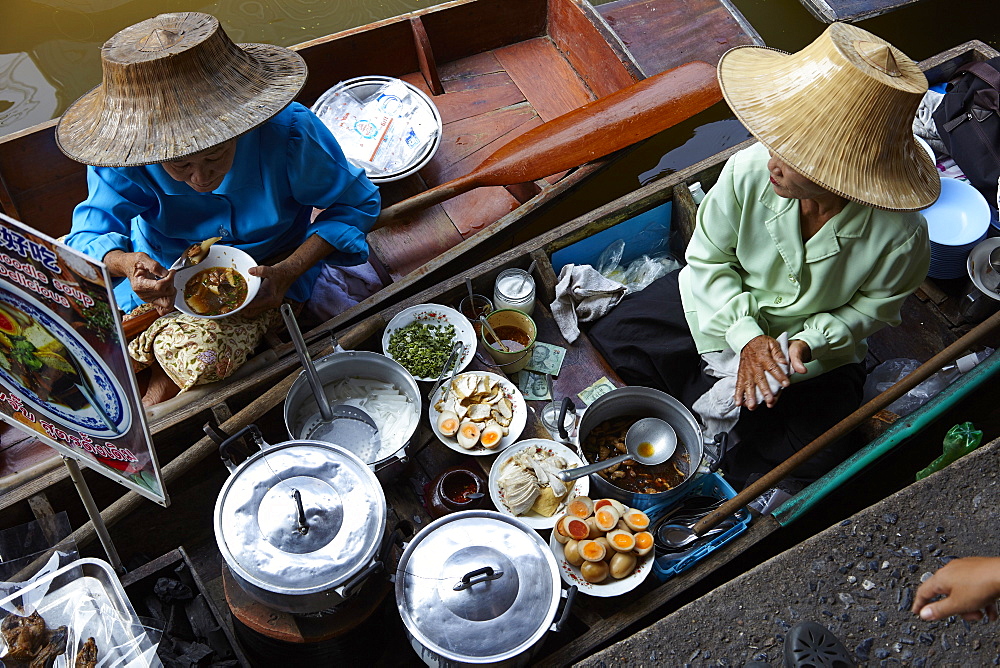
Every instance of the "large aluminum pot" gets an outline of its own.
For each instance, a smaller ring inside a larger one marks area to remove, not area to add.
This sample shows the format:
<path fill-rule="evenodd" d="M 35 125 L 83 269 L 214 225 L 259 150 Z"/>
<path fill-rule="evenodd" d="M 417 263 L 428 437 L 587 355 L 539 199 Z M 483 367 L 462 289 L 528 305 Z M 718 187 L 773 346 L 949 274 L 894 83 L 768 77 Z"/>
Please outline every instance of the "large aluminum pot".
<path fill-rule="evenodd" d="M 380 480 L 389 481 L 396 477 L 405 467 L 407 460 L 407 448 L 419 422 L 422 408 L 421 396 L 416 382 L 406 369 L 392 359 L 377 353 L 361 351 L 343 351 L 333 353 L 315 362 L 317 373 L 324 387 L 347 378 L 361 378 L 392 383 L 408 398 L 406 404 L 400 408 L 399 419 L 408 419 L 408 426 L 398 430 L 394 435 L 388 435 L 380 428 L 381 445 L 377 452 L 371 454 L 367 447 L 359 451 L 352 447 L 360 444 L 342 443 L 338 444 L 357 454 L 371 466 Z M 316 420 L 320 419 L 319 410 L 304 371 L 294 382 L 284 403 L 284 419 L 291 439 L 305 438 Z"/>
<path fill-rule="evenodd" d="M 446 515 L 426 526 L 406 547 L 398 565 L 395 583 L 396 600 L 410 643 L 428 666 L 526 666 L 550 630 L 558 631 L 568 616 L 576 586 L 563 593 L 557 563 L 550 547 L 536 532 L 516 518 L 493 511 L 473 510 Z M 554 621 L 562 598 L 567 599 L 558 621 Z"/>
<path fill-rule="evenodd" d="M 368 577 L 383 569 L 384 547 L 392 541 L 386 537 L 387 505 L 381 485 L 369 466 L 349 451 L 337 445 L 316 441 L 293 441 L 271 445 L 264 442 L 256 425 L 251 425 L 223 441 L 219 450 L 231 474 L 216 499 L 214 526 L 218 547 L 236 581 L 250 596 L 270 607 L 296 614 L 313 613 L 331 608 L 355 594 Z M 237 465 L 232 462 L 235 441 L 249 432 L 262 449 Z"/>
<path fill-rule="evenodd" d="M 677 449 L 673 457 L 678 469 L 684 473 L 683 481 L 669 490 L 652 494 L 637 493 L 616 486 L 598 474 L 591 474 L 591 496 L 595 498 L 606 497 L 617 499 L 631 507 L 645 509 L 663 502 L 683 492 L 694 477 L 704 454 L 704 439 L 701 427 L 691 412 L 677 399 L 659 390 L 644 387 L 630 386 L 613 390 L 600 397 L 584 411 L 579 422 L 579 441 L 584 458 L 593 463 L 583 450 L 583 444 L 592 429 L 610 418 L 628 416 L 660 418 L 670 424 L 675 430 L 678 440 Z"/>

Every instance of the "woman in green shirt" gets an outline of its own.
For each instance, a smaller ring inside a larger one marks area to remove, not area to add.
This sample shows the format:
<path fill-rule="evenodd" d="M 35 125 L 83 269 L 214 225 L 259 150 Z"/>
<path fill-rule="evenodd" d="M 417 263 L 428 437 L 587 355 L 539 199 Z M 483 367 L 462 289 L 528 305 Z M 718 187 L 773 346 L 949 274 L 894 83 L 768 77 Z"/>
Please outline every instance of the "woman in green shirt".
<path fill-rule="evenodd" d="M 793 55 L 755 46 L 730 50 L 719 63 L 719 80 L 728 104 L 760 143 L 733 156 L 701 205 L 683 269 L 630 296 L 591 329 L 590 337 L 627 383 L 661 388 L 691 406 L 723 377 L 730 376 L 735 439 L 743 445 L 730 451 L 723 469 L 737 489 L 759 477 L 856 409 L 861 402 L 867 337 L 887 325 L 899 324 L 902 301 L 923 281 L 930 261 L 926 225 L 918 210 L 935 202 L 941 186 L 935 167 L 913 138 L 910 123 L 928 83 L 918 67 L 890 44 L 852 25 L 834 24 L 811 45 Z M 850 443 L 822 453 L 798 471 L 799 483 L 815 479 L 846 456 Z M 787 333 L 787 356 L 776 339 Z M 729 355 L 731 371 L 717 370 Z"/>

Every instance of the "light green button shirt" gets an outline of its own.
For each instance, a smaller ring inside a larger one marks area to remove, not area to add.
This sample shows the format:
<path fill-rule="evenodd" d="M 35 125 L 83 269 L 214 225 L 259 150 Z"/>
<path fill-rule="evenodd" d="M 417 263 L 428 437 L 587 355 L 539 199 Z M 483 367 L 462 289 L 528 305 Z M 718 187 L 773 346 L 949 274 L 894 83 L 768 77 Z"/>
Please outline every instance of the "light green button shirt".
<path fill-rule="evenodd" d="M 930 253 L 925 219 L 917 212 L 888 212 L 851 201 L 803 245 L 797 201 L 776 196 L 769 181 L 767 148 L 759 143 L 730 157 L 719 179 L 700 205 L 696 227 L 686 253 L 687 265 L 679 276 L 682 301 L 691 331 L 700 353 L 730 349 L 739 352 L 748 341 L 762 334 L 776 337 L 787 330 L 790 339 L 800 339 L 809 345 L 814 361 L 808 365 L 810 377 L 844 364 L 863 360 L 867 352 L 866 338 L 886 325 L 898 325 L 903 301 L 923 281 L 929 267 Z"/>

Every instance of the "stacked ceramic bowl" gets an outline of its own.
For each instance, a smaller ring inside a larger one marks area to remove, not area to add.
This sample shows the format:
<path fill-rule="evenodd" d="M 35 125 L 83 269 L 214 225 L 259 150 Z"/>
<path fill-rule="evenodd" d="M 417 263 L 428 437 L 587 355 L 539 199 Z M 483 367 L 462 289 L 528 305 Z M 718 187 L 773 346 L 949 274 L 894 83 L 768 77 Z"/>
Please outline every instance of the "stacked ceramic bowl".
<path fill-rule="evenodd" d="M 921 212 L 927 220 L 931 250 L 931 258 L 928 276 L 937 279 L 953 279 L 965 276 L 967 259 L 971 251 L 985 236 L 990 225 L 991 213 L 985 198 L 976 188 L 966 182 L 948 178 L 941 178 L 941 197 L 930 207 Z"/>

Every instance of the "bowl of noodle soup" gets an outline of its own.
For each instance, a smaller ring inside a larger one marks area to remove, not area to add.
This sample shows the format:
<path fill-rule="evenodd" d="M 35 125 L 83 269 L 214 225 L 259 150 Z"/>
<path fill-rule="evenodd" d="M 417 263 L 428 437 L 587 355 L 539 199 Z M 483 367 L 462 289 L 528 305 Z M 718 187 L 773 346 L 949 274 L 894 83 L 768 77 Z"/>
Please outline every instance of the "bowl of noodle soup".
<path fill-rule="evenodd" d="M 248 273 L 251 267 L 257 266 L 257 262 L 247 253 L 237 248 L 215 244 L 210 249 L 207 257 L 196 265 L 180 270 L 175 274 L 174 283 L 177 290 L 174 305 L 180 312 L 197 317 L 210 318 L 224 318 L 239 312 L 254 299 L 260 287 L 261 279 Z"/>

